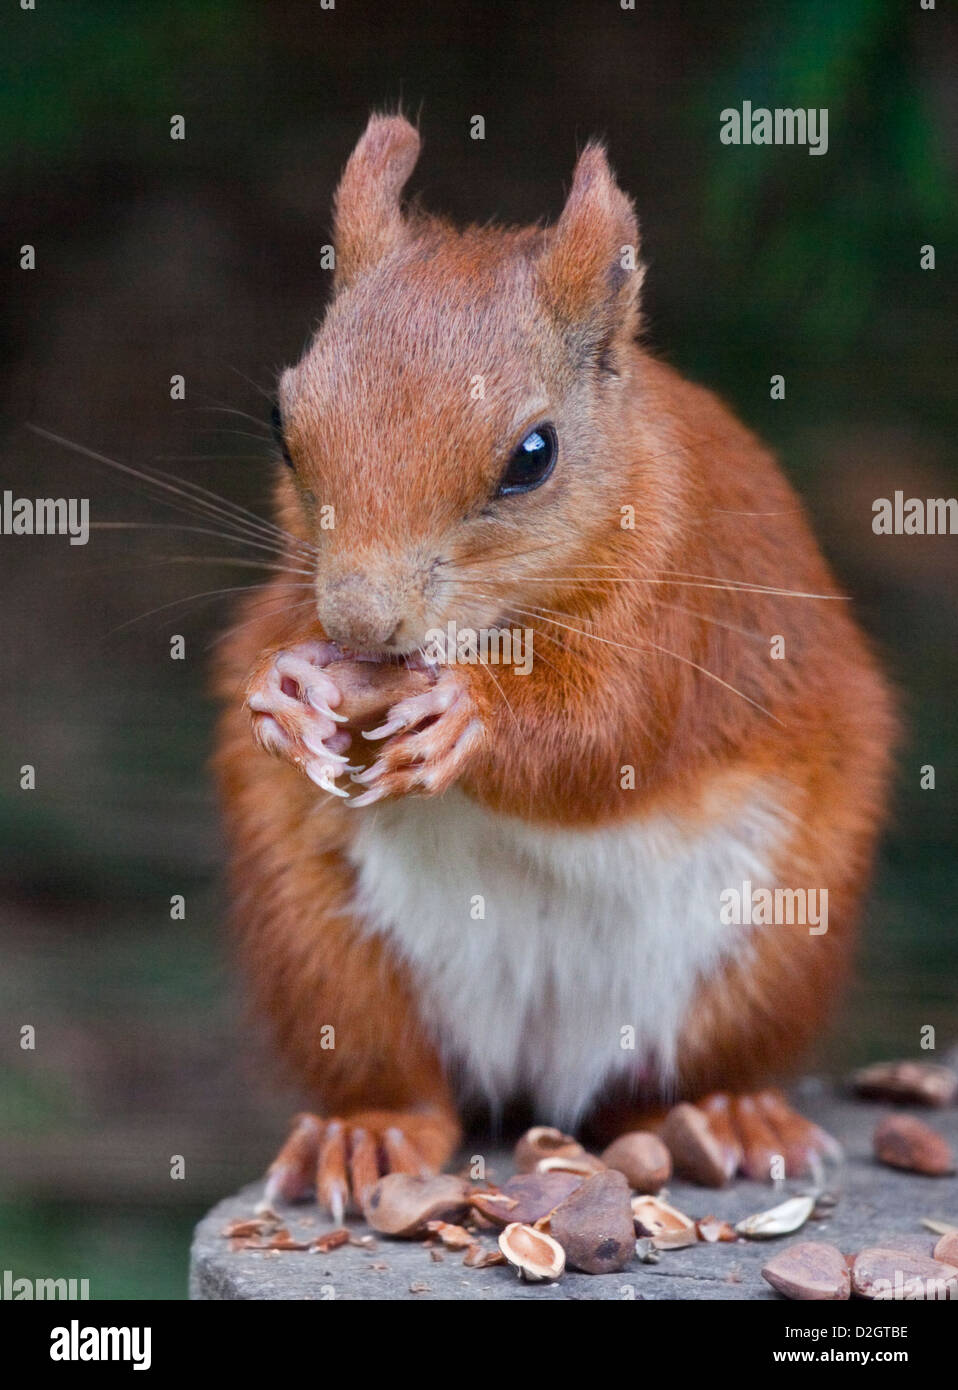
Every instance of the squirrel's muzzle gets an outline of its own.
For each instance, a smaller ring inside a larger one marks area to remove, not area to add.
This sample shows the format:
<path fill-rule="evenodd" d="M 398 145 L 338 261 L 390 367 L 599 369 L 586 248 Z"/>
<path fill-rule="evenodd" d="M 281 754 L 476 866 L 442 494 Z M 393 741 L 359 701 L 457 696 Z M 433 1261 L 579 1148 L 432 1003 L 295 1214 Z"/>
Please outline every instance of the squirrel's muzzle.
<path fill-rule="evenodd" d="M 318 592 L 319 616 L 328 637 L 343 647 L 359 650 L 389 648 L 395 640 L 402 621 L 394 590 L 362 573 L 350 573 L 321 585 Z"/>

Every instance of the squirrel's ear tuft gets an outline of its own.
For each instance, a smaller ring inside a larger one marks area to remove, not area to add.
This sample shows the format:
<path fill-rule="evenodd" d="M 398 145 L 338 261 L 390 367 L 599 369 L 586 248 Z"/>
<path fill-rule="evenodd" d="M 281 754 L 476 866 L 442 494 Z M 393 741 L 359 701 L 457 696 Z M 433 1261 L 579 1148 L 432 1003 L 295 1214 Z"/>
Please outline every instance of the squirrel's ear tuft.
<path fill-rule="evenodd" d="M 618 187 L 602 146 L 594 142 L 586 146 L 578 160 L 569 197 L 557 224 L 547 235 L 547 242 L 538 264 L 538 283 L 541 295 L 577 353 L 587 359 L 599 358 L 614 341 L 632 340 L 639 327 L 638 298 L 644 271 L 639 261 L 639 229 L 632 202 Z"/>
<path fill-rule="evenodd" d="M 336 287 L 341 288 L 350 285 L 365 271 L 373 267 L 402 240 L 405 226 L 400 201 L 402 190 L 416 163 L 421 145 L 418 131 L 401 116 L 373 115 L 348 161 L 335 197 L 334 212 L 334 236 L 336 252 Z"/>

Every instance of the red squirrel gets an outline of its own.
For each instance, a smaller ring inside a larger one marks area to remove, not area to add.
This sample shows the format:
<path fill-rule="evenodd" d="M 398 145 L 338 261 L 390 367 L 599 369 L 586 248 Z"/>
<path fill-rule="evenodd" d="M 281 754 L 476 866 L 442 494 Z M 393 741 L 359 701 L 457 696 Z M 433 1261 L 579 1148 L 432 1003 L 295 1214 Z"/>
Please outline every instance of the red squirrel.
<path fill-rule="evenodd" d="M 582 150 L 563 212 L 552 227 L 456 227 L 401 200 L 421 142 L 402 116 L 374 116 L 347 163 L 336 197 L 334 297 L 303 359 L 280 378 L 275 420 L 285 461 L 275 494 L 283 557 L 269 586 L 250 597 L 218 669 L 222 713 L 216 763 L 230 836 L 235 913 L 249 975 L 279 1047 L 318 1112 L 300 1117 L 268 1176 L 267 1199 L 317 1196 L 338 1217 L 383 1173 L 440 1169 L 459 1144 L 462 1108 L 476 1098 L 494 1111 L 524 1099 L 538 1122 L 607 1136 L 652 1125 L 679 1098 L 701 1106 L 727 1169 L 767 1177 L 775 1153 L 797 1174 L 831 1143 L 773 1088 L 820 1033 L 842 983 L 885 801 L 895 720 L 885 682 L 818 549 L 799 501 L 768 451 L 715 396 L 654 358 L 639 340 L 641 277 L 636 216 L 598 143 Z M 747 888 L 827 891 L 827 924 L 729 922 L 722 894 Z M 453 624 L 471 632 L 532 631 L 531 669 L 426 653 L 428 634 Z M 374 729 L 350 729 L 339 673 L 365 661 L 395 680 L 395 701 Z"/>

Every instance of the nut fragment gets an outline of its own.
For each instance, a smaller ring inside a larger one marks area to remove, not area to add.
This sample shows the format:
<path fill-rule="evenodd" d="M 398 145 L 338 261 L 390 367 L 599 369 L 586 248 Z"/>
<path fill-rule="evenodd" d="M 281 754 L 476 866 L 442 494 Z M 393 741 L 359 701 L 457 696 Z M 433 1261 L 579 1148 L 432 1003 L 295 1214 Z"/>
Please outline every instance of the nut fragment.
<path fill-rule="evenodd" d="M 660 1198 L 649 1196 L 640 1196 L 632 1198 L 631 1209 L 635 1228 L 639 1235 L 651 1237 L 656 1248 L 661 1249 L 681 1248 L 696 1243 L 698 1238 L 695 1223 L 686 1215 Z"/>
<path fill-rule="evenodd" d="M 761 1274 L 772 1287 L 790 1299 L 809 1301 L 841 1301 L 849 1298 L 851 1286 L 850 1272 L 841 1251 L 831 1244 L 811 1241 L 799 1243 L 777 1253 L 762 1269 Z"/>
<path fill-rule="evenodd" d="M 268 1238 L 260 1248 L 273 1252 L 288 1251 L 304 1251 L 309 1250 L 312 1242 L 296 1239 L 285 1226 Z"/>
<path fill-rule="evenodd" d="M 727 1221 L 711 1216 L 696 1221 L 695 1226 L 700 1240 L 707 1243 L 732 1242 L 738 1240 L 738 1235 L 733 1226 Z"/>
<path fill-rule="evenodd" d="M 774 1207 L 752 1215 L 736 1224 L 736 1230 L 750 1239 L 768 1239 L 792 1233 L 805 1224 L 815 1208 L 816 1199 L 814 1195 L 804 1195 L 790 1198 Z"/>
<path fill-rule="evenodd" d="M 855 1293 L 864 1298 L 888 1300 L 958 1300 L 958 1267 L 925 1256 L 877 1247 L 863 1250 L 856 1256 L 852 1270 L 852 1287 Z"/>
<path fill-rule="evenodd" d="M 274 1220 L 270 1220 L 264 1216 L 247 1219 L 236 1219 L 229 1222 L 220 1232 L 221 1236 L 233 1239 L 241 1239 L 266 1234 L 277 1227 L 280 1223 Z"/>
<path fill-rule="evenodd" d="M 580 1156 L 585 1153 L 583 1146 L 571 1136 L 555 1128 L 544 1126 L 538 1126 L 530 1129 L 517 1141 L 514 1154 L 514 1161 L 517 1172 L 521 1174 L 535 1171 L 540 1160 L 553 1157 L 567 1158 Z"/>
<path fill-rule="evenodd" d="M 555 1281 L 560 1278 L 565 1269 L 566 1255 L 561 1245 L 550 1236 L 523 1223 L 510 1223 L 500 1234 L 498 1242 L 501 1253 L 522 1279 L 531 1282 Z"/>
<path fill-rule="evenodd" d="M 504 1256 L 500 1250 L 489 1250 L 485 1248 L 478 1242 L 474 1242 L 467 1251 L 463 1259 L 463 1265 L 469 1268 L 483 1268 L 496 1265 L 500 1265 L 506 1262 Z"/>
<path fill-rule="evenodd" d="M 672 1173 L 672 1160 L 669 1150 L 658 1136 L 644 1131 L 634 1131 L 622 1135 L 610 1144 L 601 1157 L 606 1167 L 623 1173 L 632 1189 L 640 1193 L 651 1194 L 657 1193 L 668 1181 Z"/>
<path fill-rule="evenodd" d="M 641 1263 L 654 1264 L 661 1260 L 661 1251 L 655 1244 L 654 1240 L 649 1237 L 639 1237 L 635 1243 L 635 1253 Z"/>
<path fill-rule="evenodd" d="M 317 1238 L 312 1243 L 311 1248 L 315 1253 L 326 1254 L 351 1242 L 350 1231 L 345 1228 L 336 1228 Z"/>
<path fill-rule="evenodd" d="M 874 1064 L 858 1071 L 850 1078 L 853 1089 L 862 1097 L 940 1107 L 950 1104 L 958 1094 L 958 1073 L 948 1067 L 922 1062 L 903 1061 Z"/>
<path fill-rule="evenodd" d="M 724 1147 L 714 1135 L 707 1115 L 696 1106 L 684 1103 L 673 1107 L 660 1129 L 660 1135 L 670 1152 L 677 1172 L 683 1177 L 705 1186 L 720 1187 L 726 1184 L 733 1175 L 729 1170 L 729 1158 Z"/>
<path fill-rule="evenodd" d="M 441 1221 L 429 1221 L 426 1229 L 432 1234 L 436 1235 L 444 1246 L 448 1249 L 468 1249 L 474 1242 L 474 1236 L 462 1226 Z"/>
<path fill-rule="evenodd" d="M 468 1188 L 464 1181 L 451 1175 L 441 1175 L 426 1177 L 402 1173 L 394 1173 L 381 1178 L 368 1193 L 364 1206 L 364 1214 L 369 1225 L 381 1234 L 408 1237 L 424 1233 L 430 1221 L 457 1221 L 467 1213 L 469 1205 Z"/>
<path fill-rule="evenodd" d="M 950 1146 L 945 1139 L 928 1125 L 911 1115 L 890 1115 L 878 1123 L 874 1135 L 874 1149 L 876 1157 L 886 1165 L 932 1176 L 946 1175 L 955 1172 L 955 1160 Z"/>
<path fill-rule="evenodd" d="M 563 1247 L 570 1266 L 591 1274 L 610 1273 L 623 1269 L 634 1255 L 635 1235 L 628 1184 L 623 1174 L 613 1170 L 605 1170 L 586 1179 L 550 1216 L 550 1231 Z"/>

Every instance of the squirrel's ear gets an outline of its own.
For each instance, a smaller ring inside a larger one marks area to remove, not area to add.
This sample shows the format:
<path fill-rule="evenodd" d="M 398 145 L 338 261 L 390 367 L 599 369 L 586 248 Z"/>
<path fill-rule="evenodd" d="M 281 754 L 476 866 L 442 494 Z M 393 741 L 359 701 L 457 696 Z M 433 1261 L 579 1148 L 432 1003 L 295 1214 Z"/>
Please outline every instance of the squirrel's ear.
<path fill-rule="evenodd" d="M 639 261 L 639 230 L 632 202 L 618 187 L 602 145 L 592 142 L 584 149 L 577 162 L 570 194 L 557 224 L 547 235 L 547 244 L 537 267 L 539 291 L 579 357 L 598 360 L 615 341 L 629 340 L 637 333 L 639 320 L 638 299 L 644 271 Z"/>
<path fill-rule="evenodd" d="M 347 286 L 382 259 L 402 238 L 405 226 L 400 203 L 401 192 L 415 165 L 421 147 L 418 131 L 402 117 L 373 115 L 348 161 L 335 197 L 334 210 L 334 236 L 336 252 L 336 288 Z"/>

